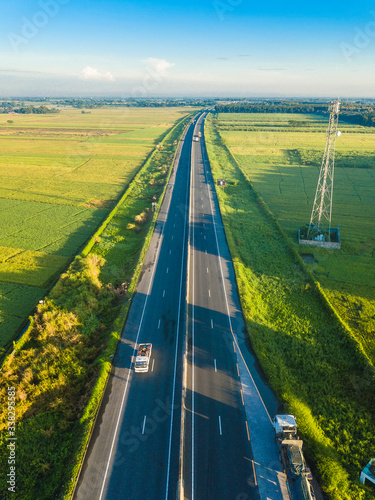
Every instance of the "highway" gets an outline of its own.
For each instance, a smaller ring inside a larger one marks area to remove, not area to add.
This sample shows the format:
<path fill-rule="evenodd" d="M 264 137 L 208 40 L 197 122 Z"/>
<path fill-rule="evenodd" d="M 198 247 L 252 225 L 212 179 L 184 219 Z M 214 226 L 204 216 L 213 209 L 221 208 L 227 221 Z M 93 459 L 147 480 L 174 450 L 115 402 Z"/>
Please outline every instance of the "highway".
<path fill-rule="evenodd" d="M 112 372 L 74 496 L 76 500 L 154 499 L 158 500 L 176 498 L 178 487 L 181 419 L 182 365 L 182 351 L 186 328 L 185 322 L 186 312 L 186 276 L 190 171 L 190 161 L 193 125 L 190 125 L 181 143 L 170 180 L 147 255 L 143 264 L 143 273 L 134 298 L 114 363 Z M 153 346 L 149 373 L 135 373 L 132 367 L 132 361 L 138 342 L 151 342 Z"/>
<path fill-rule="evenodd" d="M 74 495 L 74 500 L 139 500 L 256 500 L 260 499 L 285 500 L 287 495 L 269 414 L 264 401 L 276 412 L 277 402 L 257 372 L 255 362 L 246 344 L 246 335 L 234 274 L 203 139 L 204 112 L 195 122 L 189 125 L 179 145 L 172 173 L 128 317 Z M 152 356 L 149 373 L 135 373 L 132 364 L 138 343 L 152 342 Z"/>
<path fill-rule="evenodd" d="M 208 165 L 204 157 L 204 142 L 200 139 L 192 143 L 189 255 L 188 324 L 187 362 L 185 377 L 186 388 L 184 430 L 183 475 L 183 487 L 184 497 L 192 500 L 209 499 L 259 499 L 254 472 L 250 442 L 235 349 L 228 312 L 226 292 L 223 285 L 220 255 L 213 213 L 213 184 Z M 203 135 L 203 117 L 196 123 L 195 136 Z"/>

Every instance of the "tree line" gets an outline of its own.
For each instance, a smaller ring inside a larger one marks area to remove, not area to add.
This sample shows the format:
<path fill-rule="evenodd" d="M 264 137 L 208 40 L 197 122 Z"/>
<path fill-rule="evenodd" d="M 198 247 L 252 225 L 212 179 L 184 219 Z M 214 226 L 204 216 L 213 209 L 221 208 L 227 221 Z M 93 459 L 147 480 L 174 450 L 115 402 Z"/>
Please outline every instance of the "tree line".
<path fill-rule="evenodd" d="M 264 101 L 260 102 L 236 102 L 217 104 L 215 106 L 215 113 L 284 113 L 307 114 L 329 114 L 329 101 L 318 103 L 313 102 L 273 101 Z M 375 126 L 375 110 L 371 103 L 344 102 L 341 106 L 340 111 L 340 119 L 346 122 L 370 127 Z"/>
<path fill-rule="evenodd" d="M 11 112 L 19 114 L 44 114 L 59 113 L 60 111 L 59 109 L 55 108 L 48 108 L 48 107 L 44 105 L 38 106 L 40 107 L 28 106 L 17 107 L 9 106 L 6 105 L 1 107 L 4 108 L 0 112 L 5 113 L 9 113 Z"/>

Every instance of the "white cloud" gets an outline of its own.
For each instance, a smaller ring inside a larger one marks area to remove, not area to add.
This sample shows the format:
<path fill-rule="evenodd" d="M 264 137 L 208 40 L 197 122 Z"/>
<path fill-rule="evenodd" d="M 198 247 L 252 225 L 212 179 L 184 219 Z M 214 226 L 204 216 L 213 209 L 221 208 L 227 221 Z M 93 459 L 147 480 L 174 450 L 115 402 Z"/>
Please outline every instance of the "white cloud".
<path fill-rule="evenodd" d="M 109 72 L 104 73 L 100 73 L 99 70 L 90 66 L 86 66 L 82 71 L 79 77 L 79 79 L 83 80 L 100 81 L 115 81 L 115 79 L 111 73 Z"/>
<path fill-rule="evenodd" d="M 164 73 L 170 68 L 174 66 L 176 64 L 168 62 L 164 59 L 154 58 L 149 58 L 143 61 L 143 62 L 147 63 L 155 72 L 160 73 Z"/>

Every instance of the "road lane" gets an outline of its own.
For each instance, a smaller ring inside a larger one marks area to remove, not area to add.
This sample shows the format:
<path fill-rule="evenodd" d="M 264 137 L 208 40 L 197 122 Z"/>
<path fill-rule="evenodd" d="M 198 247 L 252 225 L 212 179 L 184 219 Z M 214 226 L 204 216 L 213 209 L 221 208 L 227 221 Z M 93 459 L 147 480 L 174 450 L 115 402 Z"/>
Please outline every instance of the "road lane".
<path fill-rule="evenodd" d="M 181 409 L 181 365 L 182 334 L 185 330 L 186 247 L 187 243 L 189 184 L 192 126 L 190 126 L 182 143 L 167 190 L 152 240 L 143 266 L 142 275 L 121 340 L 105 395 L 75 494 L 74 499 L 134 499 L 143 498 L 144 483 L 147 476 L 147 498 L 156 500 L 176 498 L 178 487 Z M 138 342 L 149 342 L 153 344 L 151 370 L 147 373 L 134 373 L 131 364 Z"/>
<path fill-rule="evenodd" d="M 236 282 L 233 264 L 226 239 L 205 145 L 203 139 L 200 153 L 205 167 L 203 171 L 206 181 L 206 192 L 210 207 L 210 213 L 215 243 L 213 247 L 216 258 L 218 276 L 225 303 L 222 313 L 226 312 L 228 323 L 225 339 L 229 350 L 231 340 L 235 354 L 237 374 L 241 383 L 241 401 L 245 408 L 246 420 L 246 434 L 251 443 L 253 460 L 251 461 L 252 473 L 247 482 L 252 489 L 252 494 L 258 495 L 263 500 L 288 500 L 289 496 L 286 480 L 279 458 L 278 450 L 275 441 L 270 415 L 276 412 L 279 404 L 258 368 L 257 363 L 251 349 L 243 318 Z M 246 492 L 242 492 L 235 496 L 236 500 L 252 498 Z M 227 498 L 225 492 L 222 498 Z"/>
<path fill-rule="evenodd" d="M 184 428 L 184 454 L 183 477 L 184 499 L 207 499 L 211 498 L 228 500 L 241 498 L 252 499 L 258 498 L 244 408 L 233 340 L 231 334 L 217 252 L 209 194 L 207 174 L 202 155 L 201 140 L 193 141 L 192 154 L 190 221 L 188 324 L 189 338 L 187 354 L 187 387 L 185 403 L 186 410 Z M 198 120 L 195 135 L 200 131 L 203 135 L 202 121 Z"/>

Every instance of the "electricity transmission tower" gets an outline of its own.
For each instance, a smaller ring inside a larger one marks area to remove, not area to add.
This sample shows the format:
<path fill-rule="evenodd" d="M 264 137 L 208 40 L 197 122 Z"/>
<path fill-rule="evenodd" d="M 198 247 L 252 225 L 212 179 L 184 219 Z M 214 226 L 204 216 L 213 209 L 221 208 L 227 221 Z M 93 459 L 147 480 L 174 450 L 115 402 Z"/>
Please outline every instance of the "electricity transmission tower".
<path fill-rule="evenodd" d="M 331 227 L 332 205 L 333 191 L 334 171 L 335 145 L 336 137 L 341 133 L 337 131 L 340 101 L 338 100 L 331 103 L 329 110 L 330 114 L 329 125 L 327 131 L 327 137 L 325 150 L 321 167 L 309 226 L 307 236 L 307 240 L 324 241 L 331 241 Z"/>

